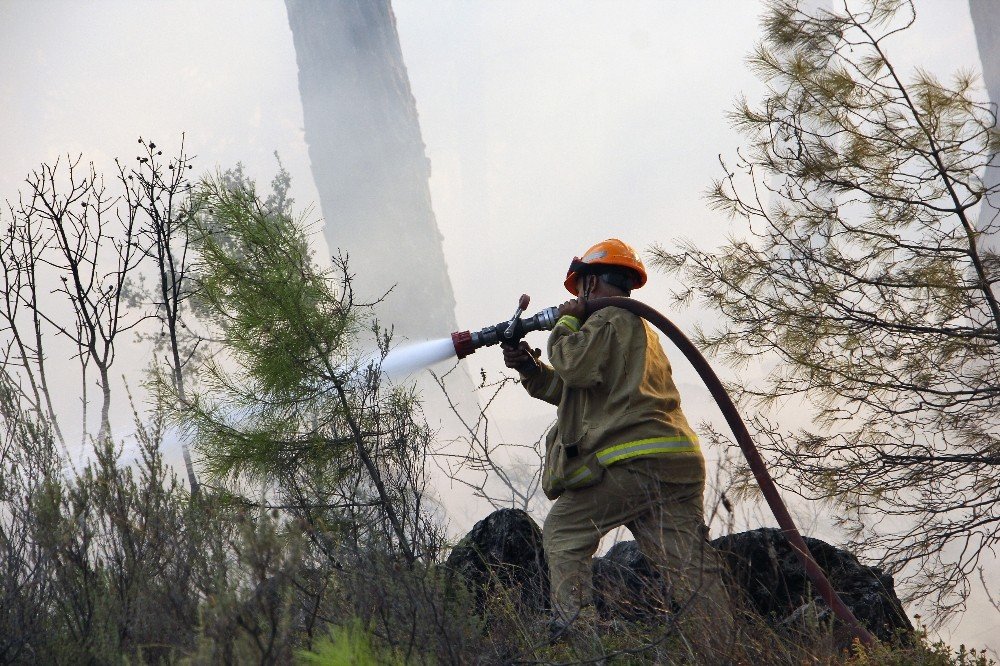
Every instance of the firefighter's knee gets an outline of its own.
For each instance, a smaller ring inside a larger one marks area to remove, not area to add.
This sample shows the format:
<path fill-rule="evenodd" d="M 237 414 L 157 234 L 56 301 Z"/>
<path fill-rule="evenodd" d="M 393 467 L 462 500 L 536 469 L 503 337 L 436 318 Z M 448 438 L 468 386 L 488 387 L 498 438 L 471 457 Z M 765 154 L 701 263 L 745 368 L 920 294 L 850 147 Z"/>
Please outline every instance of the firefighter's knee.
<path fill-rule="evenodd" d="M 575 520 L 556 511 L 550 511 L 543 525 L 543 546 L 548 558 L 577 560 L 591 557 L 596 551 L 600 541 L 600 534 L 591 521 Z"/>

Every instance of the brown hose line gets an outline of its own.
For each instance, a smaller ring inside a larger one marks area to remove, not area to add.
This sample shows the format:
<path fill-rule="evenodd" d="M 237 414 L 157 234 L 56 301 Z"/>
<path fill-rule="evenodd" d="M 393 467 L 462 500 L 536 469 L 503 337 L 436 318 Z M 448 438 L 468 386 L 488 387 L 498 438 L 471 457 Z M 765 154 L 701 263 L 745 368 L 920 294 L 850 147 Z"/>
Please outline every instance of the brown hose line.
<path fill-rule="evenodd" d="M 701 377 L 717 403 L 734 435 L 765 498 L 782 531 L 800 560 L 814 586 L 836 615 L 850 627 L 856 639 L 867 645 L 874 645 L 878 641 L 857 619 L 851 610 L 838 595 L 823 571 L 811 554 L 781 498 L 764 462 L 734 404 L 717 376 L 705 358 L 684 334 L 667 318 L 646 304 L 626 297 L 606 297 L 586 300 L 586 310 L 588 315 L 605 307 L 614 306 L 627 310 L 647 320 L 660 330 L 679 348 Z"/>

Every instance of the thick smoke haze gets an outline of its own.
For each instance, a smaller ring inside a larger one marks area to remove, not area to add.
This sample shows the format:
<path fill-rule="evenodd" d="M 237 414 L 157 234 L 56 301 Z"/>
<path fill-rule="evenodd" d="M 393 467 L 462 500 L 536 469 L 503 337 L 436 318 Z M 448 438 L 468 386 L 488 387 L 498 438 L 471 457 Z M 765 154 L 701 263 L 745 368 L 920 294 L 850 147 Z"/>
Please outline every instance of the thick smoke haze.
<path fill-rule="evenodd" d="M 561 282 L 570 259 L 595 242 L 616 235 L 642 251 L 655 242 L 668 246 L 681 236 L 711 247 L 737 230 L 719 214 L 708 210 L 702 195 L 720 171 L 719 154 L 732 161 L 741 142 L 725 117 L 741 93 L 754 101 L 762 88 L 743 63 L 758 37 L 759 2 L 608 2 L 397 0 L 392 4 L 431 167 L 431 194 L 453 286 L 459 327 L 476 329 L 511 316 L 521 292 L 532 295 L 532 311 L 567 300 Z M 110 175 L 115 157 L 134 161 L 139 136 L 155 139 L 169 155 L 184 137 L 198 173 L 244 164 L 249 174 L 265 185 L 276 171 L 275 150 L 292 177 L 291 193 L 300 212 L 319 201 L 306 149 L 292 38 L 283 0 L 139 3 L 134 1 L 0 0 L 0 199 L 15 199 L 27 174 L 41 163 L 80 153 Z M 917 25 L 896 42 L 894 55 L 908 67 L 917 65 L 946 76 L 956 69 L 980 69 L 968 5 L 954 0 L 917 0 Z M 497 407 L 496 438 L 514 440 L 541 431 L 552 418 L 551 409 L 512 391 Z M 712 326 L 696 308 L 677 308 L 670 294 L 681 286 L 654 272 L 647 287 L 635 294 L 689 330 L 697 323 Z M 723 421 L 692 370 L 669 348 L 691 423 Z M 987 603 L 977 596 L 965 620 L 944 634 L 946 640 L 980 645 L 996 639 L 973 618 L 986 616 Z M 473 374 L 498 375 L 503 369 L 497 349 L 486 349 L 467 359 Z M 318 257 L 329 255 L 316 206 L 310 213 Z M 119 359 L 119 368 L 141 368 L 149 356 L 141 349 Z M 465 527 L 483 508 L 453 508 L 455 526 Z M 449 488 L 440 490 L 447 507 Z"/>

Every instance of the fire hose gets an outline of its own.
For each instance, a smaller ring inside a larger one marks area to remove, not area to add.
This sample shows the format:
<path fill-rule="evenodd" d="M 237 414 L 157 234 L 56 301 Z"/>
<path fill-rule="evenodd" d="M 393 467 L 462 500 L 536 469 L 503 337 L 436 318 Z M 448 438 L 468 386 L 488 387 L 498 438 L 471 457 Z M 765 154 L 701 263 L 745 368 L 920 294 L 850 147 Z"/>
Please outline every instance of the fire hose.
<path fill-rule="evenodd" d="M 811 553 L 780 496 L 776 486 L 735 405 L 711 366 L 690 340 L 667 318 L 648 305 L 626 297 L 606 297 L 586 300 L 585 304 L 587 316 L 606 307 L 619 307 L 645 319 L 661 331 L 685 356 L 701 377 L 721 410 L 781 530 L 815 588 L 837 617 L 849 627 L 857 640 L 867 645 L 876 644 L 876 639 L 859 621 L 833 588 L 829 580 Z M 452 333 L 452 340 L 459 360 L 470 354 L 480 347 L 503 343 L 515 346 L 529 332 L 537 330 L 551 330 L 558 320 L 557 308 L 550 307 L 525 320 L 520 317 L 530 301 L 527 295 L 522 295 L 515 315 L 509 320 L 476 332 L 467 331 Z"/>

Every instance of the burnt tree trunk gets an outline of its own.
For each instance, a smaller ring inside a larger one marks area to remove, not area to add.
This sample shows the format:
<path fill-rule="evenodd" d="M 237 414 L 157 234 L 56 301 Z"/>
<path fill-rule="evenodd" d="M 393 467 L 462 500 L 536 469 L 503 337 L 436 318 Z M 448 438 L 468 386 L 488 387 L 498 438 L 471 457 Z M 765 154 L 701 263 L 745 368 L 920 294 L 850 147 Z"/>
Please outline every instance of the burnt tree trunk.
<path fill-rule="evenodd" d="M 992 104 L 1000 104 L 1000 6 L 993 0 L 970 0 L 970 12 L 973 24 L 982 67 L 983 81 Z M 994 194 L 982 207 L 979 216 L 979 229 L 986 229 L 995 224 L 1000 202 Z M 1000 157 L 991 154 L 989 165 L 983 175 L 984 184 L 989 191 L 1000 185 Z M 987 239 L 986 248 L 996 251 L 998 244 L 997 234 L 993 231 Z"/>
<path fill-rule="evenodd" d="M 416 107 L 403 61 L 394 15 L 388 0 L 285 0 L 297 58 L 305 135 L 325 223 L 325 236 L 331 251 L 342 250 L 349 255 L 351 272 L 356 276 L 356 292 L 361 299 L 374 299 L 393 289 L 377 313 L 395 328 L 396 339 L 419 340 L 444 336 L 457 328 L 454 313 L 455 302 L 442 247 L 442 238 L 432 209 L 428 181 L 431 170 L 420 131 Z"/>

